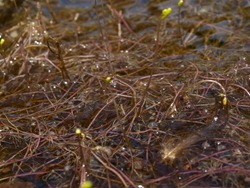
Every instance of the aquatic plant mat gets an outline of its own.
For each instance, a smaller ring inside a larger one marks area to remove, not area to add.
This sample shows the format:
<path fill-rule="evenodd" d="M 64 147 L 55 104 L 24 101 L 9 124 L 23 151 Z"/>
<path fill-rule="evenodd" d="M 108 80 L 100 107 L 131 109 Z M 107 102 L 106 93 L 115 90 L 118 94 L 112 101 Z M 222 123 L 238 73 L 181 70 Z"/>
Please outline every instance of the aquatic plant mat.
<path fill-rule="evenodd" d="M 2 186 L 39 187 L 85 187 L 89 186 L 101 188 L 112 187 L 191 187 L 250 187 L 250 9 L 249 1 L 239 0 L 204 1 L 186 0 L 179 8 L 175 0 L 149 1 L 122 1 L 118 0 L 100 1 L 30 1 L 1 1 L 0 80 L 0 180 Z M 172 7 L 172 11 L 165 19 L 161 18 L 161 10 Z"/>

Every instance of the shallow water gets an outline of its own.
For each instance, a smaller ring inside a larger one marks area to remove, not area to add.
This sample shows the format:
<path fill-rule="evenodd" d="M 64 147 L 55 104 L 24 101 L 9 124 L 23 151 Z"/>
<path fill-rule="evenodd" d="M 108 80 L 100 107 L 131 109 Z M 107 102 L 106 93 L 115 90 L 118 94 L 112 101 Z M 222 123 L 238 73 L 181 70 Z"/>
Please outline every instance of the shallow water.
<path fill-rule="evenodd" d="M 13 179 L 31 182 L 38 187 L 77 187 L 86 179 L 92 181 L 94 187 L 124 187 L 128 185 L 132 187 L 186 187 L 190 186 L 249 187 L 249 149 L 250 67 L 250 24 L 250 5 L 248 0 L 224 0 L 220 1 L 204 0 L 186 0 L 180 10 L 176 0 L 161 0 L 153 1 L 147 0 L 105 1 L 69 0 L 51 1 L 50 5 L 27 0 L 17 6 L 11 4 L 1 8 L 0 20 L 5 20 L 1 24 L 1 38 L 5 40 L 1 46 L 0 97 L 0 133 L 1 149 L 0 182 Z M 172 12 L 165 20 L 161 20 L 161 10 L 172 7 Z M 76 128 L 80 128 L 83 134 L 75 135 Z M 174 155 L 167 153 L 174 150 Z"/>

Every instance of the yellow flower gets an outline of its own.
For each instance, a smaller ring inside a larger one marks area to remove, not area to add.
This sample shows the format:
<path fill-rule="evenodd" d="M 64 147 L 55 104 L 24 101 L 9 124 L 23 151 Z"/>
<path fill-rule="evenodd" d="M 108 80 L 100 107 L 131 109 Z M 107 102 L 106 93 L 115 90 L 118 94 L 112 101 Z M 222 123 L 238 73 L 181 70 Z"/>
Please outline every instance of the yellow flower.
<path fill-rule="evenodd" d="M 77 134 L 81 134 L 81 129 L 79 128 L 77 128 L 75 132 Z"/>
<path fill-rule="evenodd" d="M 92 182 L 90 181 L 86 181 L 79 187 L 82 188 L 92 188 Z"/>
<path fill-rule="evenodd" d="M 106 77 L 105 81 L 107 82 L 105 83 L 110 83 L 111 79 L 111 77 Z"/>
<path fill-rule="evenodd" d="M 86 135 L 83 133 L 81 133 L 81 137 L 84 139 Z"/>
<path fill-rule="evenodd" d="M 162 14 L 161 19 L 165 19 L 172 11 L 172 8 L 168 8 L 163 10 L 162 9 Z"/>
<path fill-rule="evenodd" d="M 223 101 L 223 105 L 226 106 L 227 104 L 227 98 L 228 97 L 224 96 Z"/>
<path fill-rule="evenodd" d="M 5 41 L 2 37 L 0 40 L 0 45 L 3 45 Z"/>
<path fill-rule="evenodd" d="M 85 133 L 82 132 L 80 128 L 77 128 L 75 131 L 76 134 L 79 135 L 84 139 L 86 137 Z"/>
<path fill-rule="evenodd" d="M 183 4 L 183 0 L 181 0 L 178 2 L 178 6 L 181 7 Z"/>
<path fill-rule="evenodd" d="M 222 103 L 225 107 L 227 104 L 228 100 L 225 94 L 222 93 L 218 96 L 223 97 Z"/>

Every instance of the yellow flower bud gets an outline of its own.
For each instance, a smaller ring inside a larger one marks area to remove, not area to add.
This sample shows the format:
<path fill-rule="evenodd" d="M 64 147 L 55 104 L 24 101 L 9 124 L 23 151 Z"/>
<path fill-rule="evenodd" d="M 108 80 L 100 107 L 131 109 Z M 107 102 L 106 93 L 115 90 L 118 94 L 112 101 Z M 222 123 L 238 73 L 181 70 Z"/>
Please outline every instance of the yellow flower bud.
<path fill-rule="evenodd" d="M 183 0 L 181 0 L 178 2 L 178 6 L 181 7 L 183 4 Z"/>
<path fill-rule="evenodd" d="M 168 8 L 163 10 L 162 9 L 162 14 L 161 19 L 165 19 L 172 11 L 172 8 Z"/>
<path fill-rule="evenodd" d="M 81 134 L 81 129 L 79 128 L 78 127 L 75 131 L 76 134 Z"/>
<path fill-rule="evenodd" d="M 0 40 L 0 45 L 3 45 L 5 41 L 2 37 Z"/>
<path fill-rule="evenodd" d="M 108 77 L 105 79 L 106 83 L 110 83 L 111 79 L 111 77 Z"/>
<path fill-rule="evenodd" d="M 86 135 L 83 133 L 81 133 L 81 137 L 84 138 L 85 138 Z"/>
<path fill-rule="evenodd" d="M 228 97 L 224 96 L 223 101 L 223 105 L 226 106 L 227 104 L 227 98 Z"/>
<path fill-rule="evenodd" d="M 223 97 L 222 103 L 225 107 L 226 106 L 228 101 L 226 95 L 222 93 L 218 96 Z"/>
<path fill-rule="evenodd" d="M 90 181 L 86 181 L 79 187 L 82 188 L 92 188 L 92 182 Z"/>

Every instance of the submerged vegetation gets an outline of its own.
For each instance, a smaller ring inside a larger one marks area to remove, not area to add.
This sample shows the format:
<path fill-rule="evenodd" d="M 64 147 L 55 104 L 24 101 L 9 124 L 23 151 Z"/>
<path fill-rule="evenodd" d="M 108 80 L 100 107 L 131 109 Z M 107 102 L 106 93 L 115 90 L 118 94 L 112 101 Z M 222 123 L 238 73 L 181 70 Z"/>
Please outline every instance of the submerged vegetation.
<path fill-rule="evenodd" d="M 162 187 L 250 187 L 250 24 L 250 3 L 246 0 L 223 0 L 219 1 L 201 0 L 122 1 L 118 0 L 88 1 L 64 1 L 56 0 L 36 1 L 2 0 L 0 4 L 1 11 L 0 48 L 0 186 L 32 187 Z"/>

